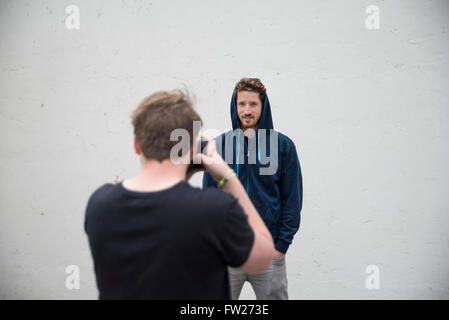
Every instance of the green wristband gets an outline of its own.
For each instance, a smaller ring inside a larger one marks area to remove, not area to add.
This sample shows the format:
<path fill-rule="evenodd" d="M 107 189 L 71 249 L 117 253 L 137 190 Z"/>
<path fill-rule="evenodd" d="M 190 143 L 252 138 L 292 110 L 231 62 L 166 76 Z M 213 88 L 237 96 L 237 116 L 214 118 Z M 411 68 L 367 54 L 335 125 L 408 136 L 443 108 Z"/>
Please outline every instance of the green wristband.
<path fill-rule="evenodd" d="M 231 168 L 218 183 L 217 186 L 219 188 L 221 188 L 223 186 L 227 179 L 229 175 L 233 173 L 234 172 Z"/>

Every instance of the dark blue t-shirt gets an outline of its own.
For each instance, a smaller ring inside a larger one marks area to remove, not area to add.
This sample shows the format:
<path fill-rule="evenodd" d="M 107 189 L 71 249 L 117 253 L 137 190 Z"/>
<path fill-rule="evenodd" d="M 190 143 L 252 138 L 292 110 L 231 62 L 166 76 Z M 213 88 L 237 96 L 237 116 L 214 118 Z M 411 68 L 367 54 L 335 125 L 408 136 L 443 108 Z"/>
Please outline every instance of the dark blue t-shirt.
<path fill-rule="evenodd" d="M 97 284 L 100 299 L 230 299 L 227 266 L 240 267 L 248 258 L 254 239 L 254 234 L 247 221 L 247 217 L 242 208 L 233 196 L 215 188 L 200 189 L 192 186 L 184 180 L 170 188 L 155 192 L 138 192 L 125 189 L 121 182 L 115 184 L 107 183 L 97 189 L 90 197 L 87 204 L 84 227 L 87 234 L 94 263 Z"/>

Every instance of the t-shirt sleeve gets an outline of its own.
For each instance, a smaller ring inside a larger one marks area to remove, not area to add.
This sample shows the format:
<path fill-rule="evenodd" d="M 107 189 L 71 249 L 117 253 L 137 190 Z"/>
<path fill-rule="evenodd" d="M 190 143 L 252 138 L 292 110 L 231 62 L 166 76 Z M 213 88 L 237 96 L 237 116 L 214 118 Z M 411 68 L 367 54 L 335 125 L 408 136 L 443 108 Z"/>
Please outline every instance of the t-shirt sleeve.
<path fill-rule="evenodd" d="M 239 267 L 245 263 L 250 253 L 254 240 L 254 233 L 248 222 L 247 216 L 244 212 L 243 209 L 235 198 L 233 198 L 228 210 L 225 214 L 225 221 L 222 230 L 222 239 L 221 239 L 224 257 L 228 265 L 232 267 Z"/>

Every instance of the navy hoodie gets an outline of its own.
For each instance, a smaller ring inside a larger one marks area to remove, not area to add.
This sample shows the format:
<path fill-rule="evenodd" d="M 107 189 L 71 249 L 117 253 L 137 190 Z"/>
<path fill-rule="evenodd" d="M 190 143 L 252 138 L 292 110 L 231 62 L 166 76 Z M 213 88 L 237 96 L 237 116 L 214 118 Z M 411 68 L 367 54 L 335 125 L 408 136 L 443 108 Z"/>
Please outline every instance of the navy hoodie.
<path fill-rule="evenodd" d="M 247 141 L 240 130 L 240 123 L 238 119 L 235 94 L 233 94 L 230 107 L 232 125 L 233 129 L 215 138 L 217 145 L 217 150 L 237 174 L 249 197 L 272 235 L 276 250 L 285 254 L 299 228 L 303 194 L 301 169 L 295 145 L 292 140 L 282 133 L 273 130 L 277 135 L 277 149 L 278 165 L 275 173 L 268 175 L 260 174 L 260 169 L 269 167 L 263 157 L 261 162 L 261 152 L 270 155 L 270 129 L 274 129 L 273 124 L 270 105 L 267 94 L 265 97 L 262 111 L 255 137 Z M 206 171 L 203 177 L 203 187 L 215 187 L 218 185 Z M 266 129 L 266 139 L 259 138 L 264 133 L 258 129 Z M 251 156 L 251 150 L 255 150 L 256 154 Z M 230 151 L 233 158 L 228 161 Z M 242 158 L 244 161 L 235 161 Z M 219 147 L 221 142 L 221 151 Z"/>

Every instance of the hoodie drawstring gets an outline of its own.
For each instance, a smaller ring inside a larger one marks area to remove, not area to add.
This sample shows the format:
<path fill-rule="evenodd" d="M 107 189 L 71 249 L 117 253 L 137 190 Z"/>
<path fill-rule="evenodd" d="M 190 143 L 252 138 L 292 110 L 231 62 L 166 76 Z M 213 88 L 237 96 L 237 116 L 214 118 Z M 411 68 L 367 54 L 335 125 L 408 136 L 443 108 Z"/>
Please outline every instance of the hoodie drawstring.
<path fill-rule="evenodd" d="M 239 177 L 239 164 L 240 148 L 240 131 L 238 131 L 238 135 L 237 148 L 238 148 L 237 151 L 237 177 Z"/>

